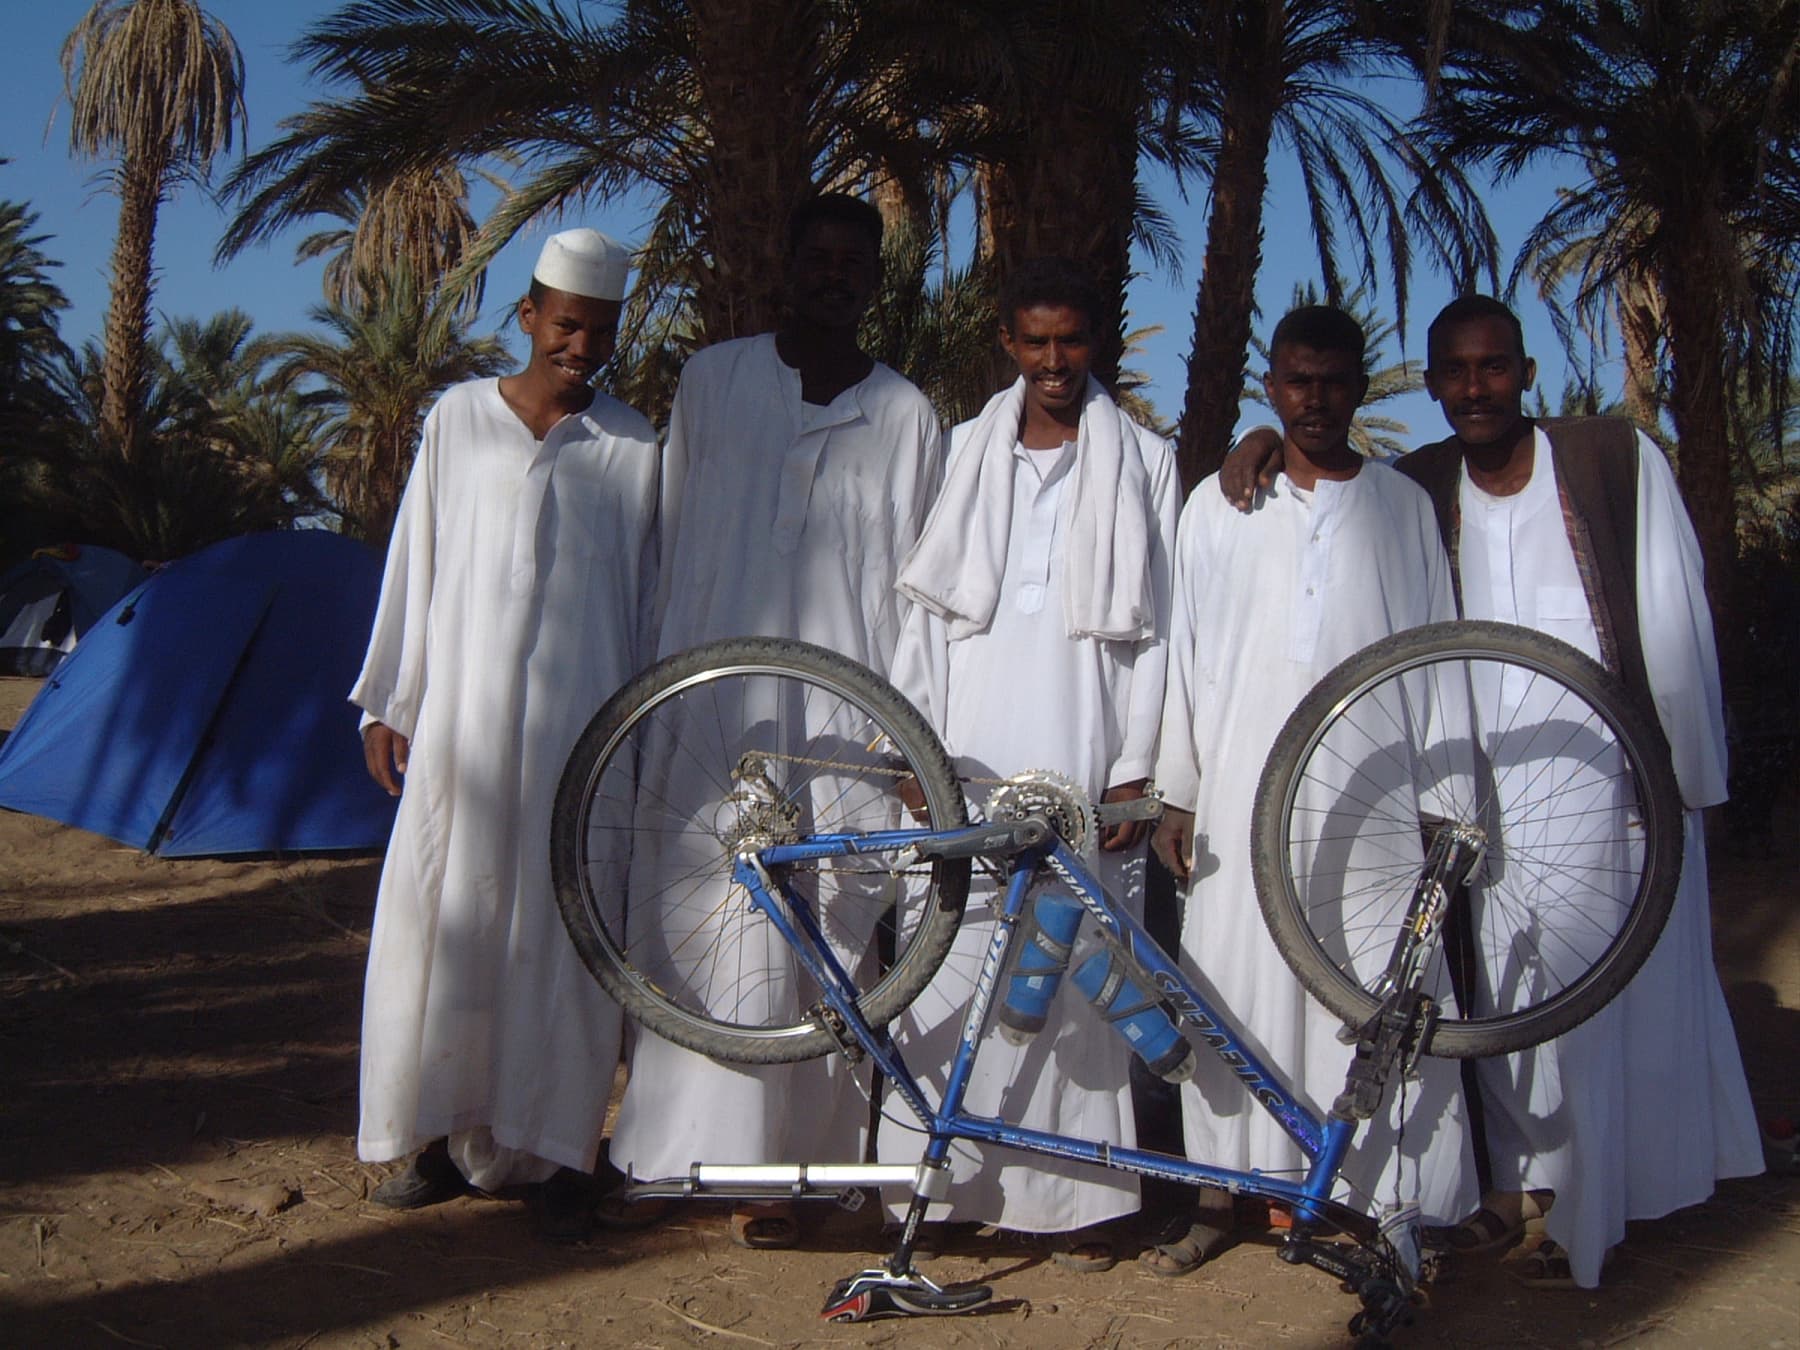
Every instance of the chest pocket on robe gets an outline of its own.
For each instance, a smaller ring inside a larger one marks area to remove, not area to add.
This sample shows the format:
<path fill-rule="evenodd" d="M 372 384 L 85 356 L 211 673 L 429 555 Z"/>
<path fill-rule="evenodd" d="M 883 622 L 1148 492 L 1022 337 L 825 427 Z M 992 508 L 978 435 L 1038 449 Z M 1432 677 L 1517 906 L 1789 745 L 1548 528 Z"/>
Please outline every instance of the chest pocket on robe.
<path fill-rule="evenodd" d="M 1592 618 L 1585 592 L 1578 586 L 1538 586 L 1535 597 L 1536 625 L 1540 630 L 1567 643 L 1595 659 L 1600 658 Z"/>
<path fill-rule="evenodd" d="M 846 581 L 856 594 L 870 634 L 877 635 L 877 649 L 888 651 L 897 635 L 899 605 L 893 586 L 899 561 L 914 540 L 899 537 L 898 521 L 904 517 L 896 504 L 895 485 L 888 481 L 884 465 L 832 463 L 829 453 L 822 458 L 814 481 L 803 548 L 817 565 L 843 567 Z"/>

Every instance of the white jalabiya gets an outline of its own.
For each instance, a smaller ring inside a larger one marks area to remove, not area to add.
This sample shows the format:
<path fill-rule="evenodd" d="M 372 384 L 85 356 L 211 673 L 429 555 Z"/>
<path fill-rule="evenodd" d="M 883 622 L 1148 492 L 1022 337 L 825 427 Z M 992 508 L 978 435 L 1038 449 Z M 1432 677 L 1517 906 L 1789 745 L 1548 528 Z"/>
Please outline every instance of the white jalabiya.
<path fill-rule="evenodd" d="M 1156 778 L 1172 804 L 1196 812 L 1194 862 L 1186 899 L 1181 951 L 1190 973 L 1247 1042 L 1316 1114 L 1322 1115 L 1343 1088 L 1352 1052 L 1336 1038 L 1342 1023 L 1305 994 L 1266 931 L 1252 881 L 1250 827 L 1254 790 L 1278 730 L 1302 697 L 1339 661 L 1392 632 L 1454 616 L 1447 567 L 1429 499 L 1386 465 L 1370 462 L 1347 481 L 1320 480 L 1309 493 L 1281 475 L 1247 515 L 1234 510 L 1213 482 L 1193 491 L 1180 522 L 1168 685 Z M 1363 1126 L 1342 1171 L 1350 1190 L 1382 1205 L 1417 1202 L 1428 1222 L 1453 1222 L 1474 1208 L 1479 1196 L 1455 1063 L 1425 1058 L 1418 1080 L 1390 1086 L 1385 1111 Z M 1181 1090 L 1189 1157 L 1228 1167 L 1303 1175 L 1306 1157 L 1215 1055 L 1201 1055 L 1196 1079 Z"/>
<path fill-rule="evenodd" d="M 565 418 L 539 443 L 488 379 L 451 388 L 430 413 L 393 533 L 368 655 L 350 700 L 412 741 L 409 768 L 383 872 L 371 940 L 363 1028 L 359 1155 L 371 1162 L 399 1157 L 437 1136 L 450 1135 L 459 1162 L 479 1186 L 543 1179 L 557 1165 L 592 1168 L 619 1046 L 620 1014 L 584 968 L 561 923 L 549 879 L 549 821 L 561 769 L 587 718 L 646 658 L 654 583 L 658 466 L 654 431 L 641 415 L 598 393 L 588 411 Z"/>
<path fill-rule="evenodd" d="M 1119 501 L 1117 517 L 1136 517 L 1152 610 L 1152 637 L 1130 643 L 1067 636 L 1062 590 L 1071 542 L 1069 514 L 1080 485 L 1074 442 L 1052 452 L 1019 447 L 1014 424 L 1010 482 L 988 482 L 985 491 L 1005 491 L 1011 516 L 996 604 L 985 629 L 955 640 L 945 620 L 917 605 L 910 611 L 895 666 L 895 684 L 925 712 L 964 774 L 992 779 L 1031 768 L 1064 773 L 1097 801 L 1106 788 L 1150 776 L 1161 710 L 1179 485 L 1172 453 L 1165 441 L 1133 425 L 1125 451 L 1137 458 L 1138 501 Z M 1022 1048 L 1010 1045 L 991 1030 L 981 1045 L 965 1102 L 967 1110 L 1038 1129 L 1131 1146 L 1136 1141 L 1128 1082 L 1130 1049 L 1065 979 L 1047 1027 Z M 954 1182 L 947 1207 L 934 1207 L 928 1217 L 987 1222 L 1030 1233 L 1071 1231 L 1137 1210 L 1137 1178 L 1069 1162 L 958 1143 L 951 1153 Z M 936 979 L 902 1016 L 896 1034 L 910 1065 L 933 1090 L 942 1091 L 959 1038 L 975 972 L 997 926 L 988 911 L 996 888 L 978 876 L 955 946 Z M 878 1137 L 882 1162 L 913 1161 L 922 1154 L 925 1136 L 905 1103 L 890 1096 Z M 1141 920 L 1145 851 L 1097 854 L 1099 880 Z M 949 477 L 953 483 L 975 423 L 952 431 Z"/>
<path fill-rule="evenodd" d="M 1664 456 L 1639 435 L 1636 576 L 1639 623 L 1648 677 L 1685 806 L 1685 857 L 1673 914 L 1650 959 L 1619 998 L 1591 1020 L 1547 1046 L 1480 1066 L 1495 1184 L 1502 1189 L 1545 1188 L 1556 1192 L 1546 1231 L 1566 1248 L 1578 1284 L 1597 1285 L 1605 1252 L 1624 1237 L 1626 1220 L 1653 1218 L 1708 1198 L 1717 1179 L 1762 1171 L 1760 1142 L 1734 1033 L 1713 963 L 1701 809 L 1726 797 L 1726 751 L 1715 647 L 1698 545 Z M 1493 497 L 1462 478 L 1459 559 L 1465 614 L 1538 628 L 1598 658 L 1598 642 L 1559 504 L 1551 446 L 1539 430 L 1530 482 L 1512 497 Z"/>
<path fill-rule="evenodd" d="M 718 344 L 695 354 L 682 373 L 665 448 L 659 654 L 668 655 L 709 639 L 735 635 L 786 635 L 827 646 L 886 674 L 900 631 L 900 604 L 892 589 L 900 561 L 917 536 L 942 472 L 941 434 L 931 404 L 911 385 L 883 365 L 824 408 L 802 403 L 799 374 L 779 360 L 773 335 Z M 835 1056 L 802 1064 L 754 1068 L 716 1063 L 641 1030 L 635 1033 L 630 1078 L 609 1156 L 639 1178 L 685 1174 L 692 1162 L 861 1161 L 868 1108 L 856 1079 Z M 633 895 L 658 893 L 658 870 L 675 876 L 683 866 L 679 847 L 633 860 Z"/>

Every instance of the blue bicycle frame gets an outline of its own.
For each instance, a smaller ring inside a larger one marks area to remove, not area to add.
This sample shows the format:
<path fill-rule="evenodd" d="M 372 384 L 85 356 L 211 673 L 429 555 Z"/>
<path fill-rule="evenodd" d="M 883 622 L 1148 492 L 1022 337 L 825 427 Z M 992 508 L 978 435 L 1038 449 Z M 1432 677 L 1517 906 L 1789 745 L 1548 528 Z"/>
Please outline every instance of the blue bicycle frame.
<path fill-rule="evenodd" d="M 1076 855 L 1052 834 L 1044 843 L 1015 852 L 1006 827 L 978 825 L 947 831 L 900 830 L 858 835 L 821 835 L 739 856 L 733 874 L 820 987 L 843 1048 L 866 1054 L 928 1130 L 924 1166 L 942 1170 L 955 1140 L 983 1142 L 1173 1181 L 1264 1197 L 1291 1206 L 1301 1227 L 1318 1222 L 1365 1242 L 1378 1231 L 1374 1219 L 1329 1198 L 1359 1123 L 1350 1117 L 1319 1120 L 1248 1046 L 1133 917 L 1115 904 Z M 1303 1180 L 1232 1170 L 1156 1152 L 1024 1128 L 964 1111 L 963 1100 L 1010 947 L 1015 940 L 1032 883 L 1047 870 L 1076 898 L 1144 987 L 1157 989 L 1189 1041 L 1218 1055 L 1249 1092 L 1295 1141 L 1312 1163 Z M 862 1018 L 854 982 L 833 953 L 809 904 L 779 881 L 783 868 L 841 857 L 910 851 L 930 856 L 970 856 L 1014 852 L 995 937 L 983 957 L 942 1101 L 933 1107 L 887 1032 Z"/>

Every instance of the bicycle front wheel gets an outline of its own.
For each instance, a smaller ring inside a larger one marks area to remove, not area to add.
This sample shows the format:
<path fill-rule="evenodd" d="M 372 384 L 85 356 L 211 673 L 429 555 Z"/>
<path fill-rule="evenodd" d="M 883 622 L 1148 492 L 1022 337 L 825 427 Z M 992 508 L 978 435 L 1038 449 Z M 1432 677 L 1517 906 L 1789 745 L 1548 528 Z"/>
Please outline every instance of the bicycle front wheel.
<path fill-rule="evenodd" d="M 664 660 L 632 680 L 598 712 L 578 742 L 559 785 L 553 816 L 552 865 L 558 903 L 575 946 L 589 969 L 630 1016 L 675 1043 L 716 1058 L 746 1063 L 792 1062 L 828 1053 L 838 1042 L 815 1015 L 822 993 L 731 871 L 739 853 L 822 835 L 857 835 L 902 828 L 952 828 L 966 823 L 966 808 L 948 757 L 924 719 L 884 680 L 836 653 L 789 639 L 739 638 L 709 643 Z M 890 1021 L 923 989 L 948 952 L 968 892 L 969 862 L 904 865 L 892 851 L 828 858 L 808 869 L 784 869 L 787 889 L 813 912 L 835 957 L 864 990 L 857 1005 L 873 1025 Z"/>
<path fill-rule="evenodd" d="M 1441 1057 L 1475 1057 L 1515 1052 L 1570 1030 L 1614 998 L 1650 953 L 1668 915 L 1681 868 L 1682 809 L 1660 728 L 1610 673 L 1577 650 L 1534 630 L 1487 622 L 1454 622 L 1413 629 L 1373 645 L 1332 670 L 1295 710 L 1271 750 L 1259 787 L 1251 831 L 1259 902 L 1275 943 L 1308 990 L 1335 1015 L 1361 1026 L 1379 1007 L 1384 973 L 1419 877 L 1425 836 L 1438 821 L 1474 826 L 1487 850 L 1468 884 L 1453 899 L 1424 986 L 1442 1012 L 1426 1050 Z"/>

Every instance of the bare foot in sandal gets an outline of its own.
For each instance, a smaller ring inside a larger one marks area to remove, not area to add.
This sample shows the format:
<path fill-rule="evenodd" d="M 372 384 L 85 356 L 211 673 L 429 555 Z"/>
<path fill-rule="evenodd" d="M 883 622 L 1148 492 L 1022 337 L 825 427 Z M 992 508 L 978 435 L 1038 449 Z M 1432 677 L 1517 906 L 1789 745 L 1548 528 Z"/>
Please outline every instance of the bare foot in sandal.
<path fill-rule="evenodd" d="M 1139 1264 L 1155 1275 L 1172 1278 L 1190 1274 L 1234 1245 L 1237 1235 L 1228 1211 L 1200 1210 L 1197 1215 L 1175 1216 L 1157 1240 L 1140 1254 Z"/>
<path fill-rule="evenodd" d="M 1083 1229 L 1052 1235 L 1051 1262 L 1059 1268 L 1081 1273 L 1103 1273 L 1114 1268 L 1117 1262 L 1117 1256 L 1112 1242 L 1099 1224 Z"/>
<path fill-rule="evenodd" d="M 1448 1231 L 1447 1247 L 1461 1256 L 1475 1256 L 1513 1248 L 1523 1239 L 1542 1235 L 1544 1220 L 1555 1194 L 1547 1190 L 1524 1192 L 1490 1191 L 1475 1214 Z"/>
<path fill-rule="evenodd" d="M 1528 1288 L 1573 1290 L 1579 1287 L 1573 1276 L 1567 1251 L 1553 1240 L 1545 1238 L 1511 1271 L 1515 1280 Z"/>
<path fill-rule="evenodd" d="M 628 1199 L 621 1190 L 614 1189 L 600 1196 L 594 1209 L 594 1219 L 598 1226 L 609 1229 L 627 1231 L 648 1228 L 663 1220 L 673 1211 L 676 1201 L 667 1197 L 647 1197 L 633 1201 Z"/>
<path fill-rule="evenodd" d="M 762 1250 L 791 1249 L 797 1245 L 799 1238 L 799 1225 L 791 1202 L 741 1203 L 733 1209 L 730 1221 L 730 1235 L 735 1244 L 745 1248 Z"/>

